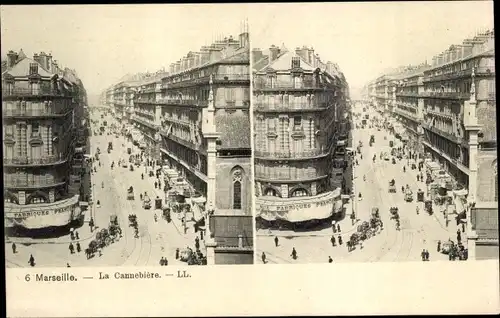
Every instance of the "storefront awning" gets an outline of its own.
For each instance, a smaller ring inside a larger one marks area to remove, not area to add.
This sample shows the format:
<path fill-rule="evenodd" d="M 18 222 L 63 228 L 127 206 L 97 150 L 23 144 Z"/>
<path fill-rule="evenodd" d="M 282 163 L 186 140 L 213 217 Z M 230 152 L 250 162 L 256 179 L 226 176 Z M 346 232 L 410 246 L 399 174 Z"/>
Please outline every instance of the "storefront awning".
<path fill-rule="evenodd" d="M 290 222 L 300 222 L 312 220 L 320 220 L 325 219 L 331 216 L 339 206 L 336 202 L 340 201 L 340 208 L 341 206 L 340 191 L 339 187 L 335 190 L 318 196 L 311 197 L 289 198 L 286 199 L 274 197 L 258 197 L 256 203 L 257 216 L 268 221 L 283 220 Z"/>

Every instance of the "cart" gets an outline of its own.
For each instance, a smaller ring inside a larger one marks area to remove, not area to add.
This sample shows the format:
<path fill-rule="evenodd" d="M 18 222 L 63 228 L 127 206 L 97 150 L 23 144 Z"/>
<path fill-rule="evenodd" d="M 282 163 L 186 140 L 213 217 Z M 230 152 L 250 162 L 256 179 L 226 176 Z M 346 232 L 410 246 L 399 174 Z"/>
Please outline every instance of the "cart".
<path fill-rule="evenodd" d="M 133 200 L 135 199 L 134 194 L 133 188 L 131 185 L 127 191 L 127 200 Z"/>
<path fill-rule="evenodd" d="M 413 200 L 413 194 L 411 190 L 407 189 L 405 193 L 404 201 L 405 200 L 407 202 L 412 202 Z"/>
<path fill-rule="evenodd" d="M 151 209 L 151 199 L 146 194 L 143 199 L 142 206 L 145 209 Z"/>
<path fill-rule="evenodd" d="M 397 220 L 399 220 L 399 215 L 398 208 L 396 207 L 391 207 L 390 210 L 390 215 L 391 213 L 390 219 Z"/>
<path fill-rule="evenodd" d="M 388 192 L 391 193 L 396 193 L 395 181 L 393 180 L 392 179 L 389 183 L 389 187 Z"/>
<path fill-rule="evenodd" d="M 426 200 L 424 204 L 425 210 L 430 216 L 433 213 L 432 200 Z"/>
<path fill-rule="evenodd" d="M 424 192 L 421 190 L 420 189 L 417 193 L 417 202 L 423 202 L 424 200 Z"/>
<path fill-rule="evenodd" d="M 118 225 L 118 218 L 116 214 L 112 214 L 111 216 L 110 214 L 110 224 L 117 225 Z"/>

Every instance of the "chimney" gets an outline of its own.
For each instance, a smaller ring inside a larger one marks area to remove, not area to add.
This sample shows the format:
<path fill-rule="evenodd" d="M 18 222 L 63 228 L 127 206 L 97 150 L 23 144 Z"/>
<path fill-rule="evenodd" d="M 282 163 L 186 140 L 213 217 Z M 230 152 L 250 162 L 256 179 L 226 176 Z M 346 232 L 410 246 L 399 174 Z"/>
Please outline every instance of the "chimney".
<path fill-rule="evenodd" d="M 248 32 L 244 32 L 239 35 L 239 44 L 240 48 L 244 48 L 249 47 L 249 34 Z"/>
<path fill-rule="evenodd" d="M 254 48 L 252 51 L 252 62 L 255 63 L 262 59 L 264 55 L 263 54 L 262 50 L 258 48 Z"/>
<path fill-rule="evenodd" d="M 42 63 L 41 64 L 41 65 L 45 71 L 46 70 L 48 69 L 47 61 L 47 57 L 46 53 L 42 51 L 41 53 L 40 51 L 39 57 Z"/>
<path fill-rule="evenodd" d="M 15 52 L 11 50 L 10 50 L 7 55 L 8 59 L 7 62 L 9 63 L 7 64 L 8 68 L 12 68 L 16 63 L 18 56 L 19 55 Z"/>
<path fill-rule="evenodd" d="M 272 45 L 269 50 L 270 50 L 270 53 L 269 62 L 272 62 L 276 60 L 277 59 L 280 52 L 280 49 L 274 45 Z"/>
<path fill-rule="evenodd" d="M 312 47 L 308 49 L 308 57 L 307 61 L 310 65 L 315 66 L 313 65 L 314 61 L 314 50 Z"/>
<path fill-rule="evenodd" d="M 209 48 L 209 61 L 213 63 L 221 59 L 222 55 L 222 49 L 214 46 Z"/>
<path fill-rule="evenodd" d="M 53 71 L 53 62 L 51 53 L 49 53 L 46 58 L 47 58 L 47 71 L 50 73 L 54 72 Z"/>

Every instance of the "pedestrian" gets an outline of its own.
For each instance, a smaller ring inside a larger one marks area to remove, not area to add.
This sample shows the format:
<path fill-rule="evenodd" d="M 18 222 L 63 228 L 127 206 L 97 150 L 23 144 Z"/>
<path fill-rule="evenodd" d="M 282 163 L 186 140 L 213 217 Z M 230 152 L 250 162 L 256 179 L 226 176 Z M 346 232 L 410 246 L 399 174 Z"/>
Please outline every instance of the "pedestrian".
<path fill-rule="evenodd" d="M 30 254 L 30 257 L 28 262 L 32 268 L 33 267 L 35 266 L 35 260 L 32 254 Z"/>
<path fill-rule="evenodd" d="M 354 212 L 352 212 L 351 215 L 351 221 L 352 225 L 354 225 L 356 218 L 356 216 Z"/>
<path fill-rule="evenodd" d="M 89 221 L 89 223 L 90 231 L 93 232 L 94 222 L 93 218 L 91 217 Z"/>
<path fill-rule="evenodd" d="M 276 248 L 277 246 L 278 248 L 279 242 L 279 240 L 277 236 L 275 236 L 274 240 Z"/>
<path fill-rule="evenodd" d="M 75 231 L 75 236 L 76 240 L 79 240 L 79 235 L 78 231 Z"/>
<path fill-rule="evenodd" d="M 77 241 L 76 246 L 77 253 L 80 253 L 81 251 L 81 246 L 79 242 L 78 243 Z"/>
<path fill-rule="evenodd" d="M 164 266 L 164 257 L 161 257 L 160 261 L 159 262 L 160 266 Z"/>
<path fill-rule="evenodd" d="M 295 261 L 297 258 L 297 253 L 294 247 L 293 246 L 291 256 Z"/>
<path fill-rule="evenodd" d="M 440 252 L 441 250 L 441 243 L 440 239 L 437 243 L 437 252 Z"/>
<path fill-rule="evenodd" d="M 462 233 L 466 232 L 465 231 L 465 223 L 462 223 L 461 225 L 462 229 Z"/>
<path fill-rule="evenodd" d="M 457 231 L 457 242 L 460 243 L 461 243 L 461 233 L 458 229 Z"/>
<path fill-rule="evenodd" d="M 417 177 L 417 182 L 420 181 L 420 177 L 417 173 L 416 179 Z"/>
<path fill-rule="evenodd" d="M 168 266 L 168 260 L 165 256 L 164 261 L 164 266 Z"/>
<path fill-rule="evenodd" d="M 425 261 L 429 261 L 430 254 L 428 250 L 426 248 L 425 253 Z"/>
<path fill-rule="evenodd" d="M 406 170 L 405 166 L 403 166 L 403 167 L 403 171 L 405 174 Z"/>
<path fill-rule="evenodd" d="M 154 183 L 155 190 L 158 186 L 158 184 L 156 180 Z"/>
<path fill-rule="evenodd" d="M 158 184 L 158 189 L 161 189 L 161 181 L 159 181 Z"/>
<path fill-rule="evenodd" d="M 70 253 L 73 254 L 74 254 L 74 247 L 72 243 L 73 242 L 70 242 L 69 247 Z"/>
<path fill-rule="evenodd" d="M 16 254 L 16 248 L 17 248 L 15 243 L 12 243 L 12 248 L 13 254 Z"/>
<path fill-rule="evenodd" d="M 261 257 L 263 263 L 266 264 L 266 255 L 263 251 Z"/>
<path fill-rule="evenodd" d="M 177 261 L 179 258 L 180 251 L 179 248 L 176 248 L 175 257 Z"/>
<path fill-rule="evenodd" d="M 337 232 L 341 233 L 339 232 L 341 232 L 340 224 L 337 224 Z"/>
<path fill-rule="evenodd" d="M 331 240 L 331 242 L 332 246 L 336 246 L 336 243 L 335 236 L 332 235 Z"/>
<path fill-rule="evenodd" d="M 424 248 L 421 253 L 421 260 L 424 261 L 425 261 L 426 253 Z"/>
<path fill-rule="evenodd" d="M 200 246 L 199 240 L 200 239 L 196 238 L 195 243 L 195 249 L 198 250 L 199 250 Z"/>
<path fill-rule="evenodd" d="M 68 264 L 70 263 L 67 263 L 67 267 L 69 268 L 72 267 Z"/>
<path fill-rule="evenodd" d="M 333 263 L 333 260 L 330 255 L 328 258 L 328 261 L 329 263 Z"/>
<path fill-rule="evenodd" d="M 339 245 L 342 245 L 343 243 L 341 235 L 338 236 L 338 241 Z"/>
<path fill-rule="evenodd" d="M 75 236 L 73 231 L 70 232 L 70 237 L 72 241 L 75 239 Z"/>

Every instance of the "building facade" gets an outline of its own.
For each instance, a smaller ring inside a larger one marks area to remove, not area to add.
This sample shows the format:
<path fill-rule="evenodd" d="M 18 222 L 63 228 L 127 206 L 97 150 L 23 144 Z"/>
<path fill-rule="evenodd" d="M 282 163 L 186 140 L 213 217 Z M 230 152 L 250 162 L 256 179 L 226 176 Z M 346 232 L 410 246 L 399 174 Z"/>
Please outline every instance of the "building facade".
<path fill-rule="evenodd" d="M 421 142 L 415 142 L 418 152 L 425 154 L 427 160 L 437 162 L 451 179 L 454 190 L 462 189 L 463 199 L 467 204 L 460 208 L 461 204 L 456 206 L 457 212 L 465 217 L 470 232 L 468 248 L 470 257 L 480 259 L 498 257 L 498 187 L 497 164 L 495 68 L 494 30 L 478 34 L 471 39 L 467 39 L 458 45 L 451 45 L 447 50 L 433 58 L 431 65 L 423 65 L 412 70 L 383 76 L 368 85 L 372 100 L 375 104 L 382 103 L 386 92 L 390 92 L 390 85 L 380 79 L 388 77 L 396 81 L 396 106 L 391 112 L 391 116 L 398 119 L 410 136 L 416 137 Z"/>
<path fill-rule="evenodd" d="M 253 52 L 255 56 L 253 82 L 255 193 L 256 197 L 256 216 L 259 227 L 289 227 L 304 226 L 329 219 L 342 209 L 341 195 L 342 173 L 338 177 L 333 173 L 336 167 L 342 172 L 348 129 L 346 114 L 346 100 L 348 96 L 348 87 L 343 75 L 333 63 L 323 63 L 313 49 L 308 47 L 298 48 L 293 52 L 273 46 L 269 49 L 269 55 L 265 55 L 257 50 Z M 334 166 L 334 162 L 339 162 L 339 167 Z"/>
<path fill-rule="evenodd" d="M 151 159 L 159 160 L 162 165 L 174 170 L 189 186 L 188 201 L 192 202 L 193 219 L 206 233 L 205 244 L 208 248 L 207 263 L 224 264 L 253 264 L 253 229 L 251 188 L 252 182 L 250 133 L 250 85 L 249 34 L 244 30 L 237 39 L 230 37 L 219 40 L 208 46 L 203 46 L 198 52 L 190 52 L 180 60 L 171 64 L 169 71 L 144 77 L 136 86 L 132 118 L 133 129 L 140 131 L 143 137 L 144 149 Z M 116 85 L 106 93 L 107 101 L 119 105 L 124 93 Z M 114 111 L 122 114 L 119 106 Z"/>
<path fill-rule="evenodd" d="M 4 196 L 5 208 L 4 215 L 6 227 L 18 234 L 25 230 L 43 231 L 49 227 L 59 227 L 84 221 L 79 201 L 87 196 L 82 192 L 81 181 L 83 174 L 82 166 L 80 161 L 85 144 L 86 124 L 85 120 L 86 114 L 84 108 L 87 102 L 85 89 L 73 70 L 61 68 L 51 55 L 46 53 L 34 54 L 33 59 L 26 57 L 22 50 L 18 53 L 9 51 L 7 61 L 7 68 L 2 74 L 2 109 L 4 120 L 3 130 Z"/>

